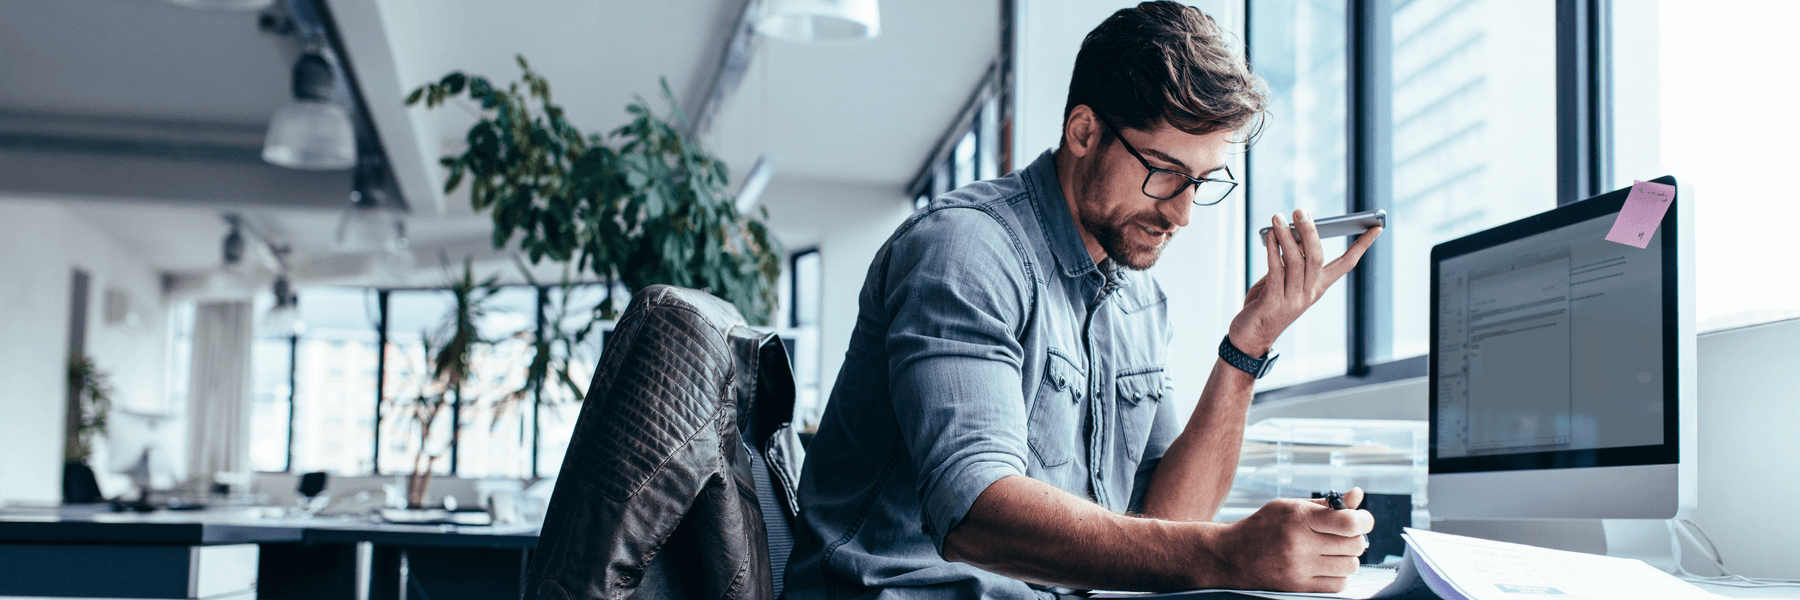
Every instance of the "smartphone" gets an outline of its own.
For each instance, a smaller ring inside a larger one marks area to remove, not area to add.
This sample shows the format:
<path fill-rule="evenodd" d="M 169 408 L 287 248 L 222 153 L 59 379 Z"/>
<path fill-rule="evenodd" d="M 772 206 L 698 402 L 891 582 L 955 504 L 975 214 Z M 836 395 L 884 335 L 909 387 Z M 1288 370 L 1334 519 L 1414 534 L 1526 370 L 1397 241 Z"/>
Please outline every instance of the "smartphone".
<path fill-rule="evenodd" d="M 1385 210 L 1376 210 L 1314 220 L 1320 239 L 1358 234 L 1377 226 L 1386 227 L 1387 216 Z M 1264 227 L 1258 232 L 1265 245 L 1269 243 L 1272 227 Z M 1299 241 L 1299 232 L 1295 226 L 1289 225 L 1294 240 Z"/>

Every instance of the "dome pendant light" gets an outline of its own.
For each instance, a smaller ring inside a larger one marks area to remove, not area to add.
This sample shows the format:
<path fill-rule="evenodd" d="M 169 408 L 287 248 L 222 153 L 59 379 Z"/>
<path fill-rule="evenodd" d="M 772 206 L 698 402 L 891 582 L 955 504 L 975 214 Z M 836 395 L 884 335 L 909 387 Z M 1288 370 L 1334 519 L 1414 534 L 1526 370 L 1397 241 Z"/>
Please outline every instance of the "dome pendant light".
<path fill-rule="evenodd" d="M 390 198 L 386 186 L 385 166 L 378 160 L 365 160 L 358 165 L 353 177 L 353 188 L 349 195 L 351 201 L 341 217 L 336 234 L 336 242 L 340 251 L 363 253 L 403 252 L 408 245 L 404 221 L 398 203 Z"/>
<path fill-rule="evenodd" d="M 755 24 L 757 34 L 800 43 L 818 43 L 849 42 L 872 39 L 878 36 L 880 30 L 878 0 L 770 0 Z"/>
<path fill-rule="evenodd" d="M 282 273 L 275 279 L 272 292 L 275 298 L 275 304 L 264 317 L 261 329 L 266 335 L 281 336 L 297 335 L 305 330 L 298 307 L 297 293 L 293 290 L 286 273 Z"/>
<path fill-rule="evenodd" d="M 292 82 L 293 102 L 281 107 L 276 113 L 269 126 L 262 155 L 265 161 L 283 167 L 306 170 L 342 170 L 354 166 L 356 159 L 355 136 L 347 111 L 329 100 L 334 81 L 330 65 L 316 50 L 309 50 L 303 54 L 294 67 Z"/>

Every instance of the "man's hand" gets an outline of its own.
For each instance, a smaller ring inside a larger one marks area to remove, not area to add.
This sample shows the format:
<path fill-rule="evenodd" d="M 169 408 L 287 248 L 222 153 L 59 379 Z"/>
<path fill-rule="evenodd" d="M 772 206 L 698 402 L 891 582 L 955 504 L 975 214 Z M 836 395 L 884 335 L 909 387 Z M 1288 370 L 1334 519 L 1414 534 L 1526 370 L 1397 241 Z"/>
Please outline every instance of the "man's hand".
<path fill-rule="evenodd" d="M 1265 356 L 1278 336 L 1326 292 L 1329 287 L 1355 266 L 1382 231 L 1381 227 L 1373 228 L 1364 233 L 1339 257 L 1328 263 L 1324 262 L 1322 245 L 1312 219 L 1302 210 L 1294 210 L 1293 217 L 1300 239 L 1295 238 L 1279 214 L 1272 217 L 1271 241 L 1266 245 L 1268 273 L 1247 292 L 1244 309 L 1233 319 L 1228 333 L 1234 346 L 1252 356 Z"/>
<path fill-rule="evenodd" d="M 1370 512 L 1355 509 L 1364 497 L 1361 489 L 1353 489 L 1342 497 L 1349 510 L 1332 510 L 1320 500 L 1277 499 L 1265 505 L 1255 513 L 1217 533 L 1217 546 L 1213 551 L 1229 571 L 1231 588 L 1257 590 L 1335 593 L 1347 587 L 1347 577 L 1358 570 L 1360 556 L 1367 547 L 1365 535 L 1372 529 L 1374 521 Z"/>

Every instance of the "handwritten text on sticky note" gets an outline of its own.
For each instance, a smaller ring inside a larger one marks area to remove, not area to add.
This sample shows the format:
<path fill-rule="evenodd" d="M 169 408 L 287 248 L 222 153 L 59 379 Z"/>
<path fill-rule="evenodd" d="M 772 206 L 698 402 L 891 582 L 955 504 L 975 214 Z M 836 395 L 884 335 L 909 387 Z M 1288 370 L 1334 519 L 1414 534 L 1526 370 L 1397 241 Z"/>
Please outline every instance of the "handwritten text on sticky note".
<path fill-rule="evenodd" d="M 1671 185 L 1652 182 L 1636 181 L 1631 188 L 1624 205 L 1605 239 L 1639 248 L 1646 248 L 1676 195 L 1676 188 Z"/>

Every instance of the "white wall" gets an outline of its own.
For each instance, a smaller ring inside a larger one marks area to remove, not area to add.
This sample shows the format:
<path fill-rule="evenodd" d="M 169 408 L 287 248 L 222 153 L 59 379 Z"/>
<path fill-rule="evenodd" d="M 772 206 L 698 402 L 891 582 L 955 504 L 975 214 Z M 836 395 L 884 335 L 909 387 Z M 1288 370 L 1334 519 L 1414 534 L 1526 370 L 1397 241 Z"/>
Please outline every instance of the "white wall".
<path fill-rule="evenodd" d="M 60 500 L 71 271 L 77 267 L 90 274 L 87 352 L 112 379 L 114 407 L 159 412 L 165 403 L 166 308 L 163 304 L 159 274 L 93 226 L 53 202 L 0 198 L 0 501 L 56 502 Z M 136 327 L 107 325 L 104 318 L 106 289 L 127 291 L 144 320 Z"/>
<path fill-rule="evenodd" d="M 853 182 L 784 178 L 776 176 L 762 196 L 769 210 L 769 227 L 789 252 L 816 246 L 821 254 L 823 289 L 819 333 L 820 399 L 827 399 L 842 363 L 857 316 L 858 298 L 866 273 L 876 252 L 897 227 L 913 212 L 912 200 L 898 187 Z"/>
<path fill-rule="evenodd" d="M 1800 497 L 1800 446 L 1791 443 L 1800 424 L 1800 392 L 1796 392 L 1790 374 L 1800 372 L 1800 319 L 1700 335 L 1697 350 L 1699 422 L 1699 501 L 1692 518 L 1712 538 L 1734 572 L 1748 576 L 1795 578 L 1800 574 L 1787 540 L 1800 539 L 1800 521 L 1775 508 L 1781 499 Z M 1427 419 L 1428 387 L 1423 378 L 1257 405 L 1248 416 L 1251 423 L 1273 417 Z M 1432 529 L 1589 552 L 1604 552 L 1605 544 L 1599 521 L 1433 521 Z M 1697 550 L 1690 546 L 1682 552 L 1688 568 L 1695 573 L 1711 574 Z"/>

